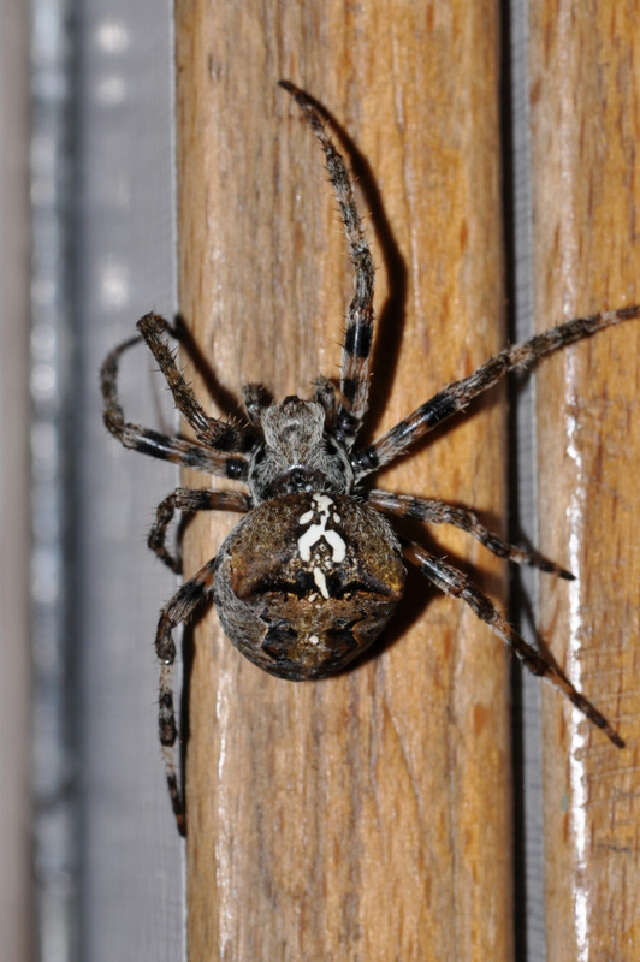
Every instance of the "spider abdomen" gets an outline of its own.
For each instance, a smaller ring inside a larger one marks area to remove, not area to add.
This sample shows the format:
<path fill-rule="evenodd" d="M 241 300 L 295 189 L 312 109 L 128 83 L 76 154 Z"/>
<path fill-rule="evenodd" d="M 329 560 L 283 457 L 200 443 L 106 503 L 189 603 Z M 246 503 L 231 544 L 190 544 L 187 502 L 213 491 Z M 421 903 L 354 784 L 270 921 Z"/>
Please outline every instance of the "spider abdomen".
<path fill-rule="evenodd" d="M 265 671 L 293 680 L 314 679 L 340 670 L 369 647 L 385 627 L 403 591 L 405 570 L 400 546 L 388 522 L 377 511 L 345 495 L 307 492 L 288 495 L 260 503 L 236 526 L 221 547 L 216 563 L 214 597 L 225 632 L 239 651 Z"/>

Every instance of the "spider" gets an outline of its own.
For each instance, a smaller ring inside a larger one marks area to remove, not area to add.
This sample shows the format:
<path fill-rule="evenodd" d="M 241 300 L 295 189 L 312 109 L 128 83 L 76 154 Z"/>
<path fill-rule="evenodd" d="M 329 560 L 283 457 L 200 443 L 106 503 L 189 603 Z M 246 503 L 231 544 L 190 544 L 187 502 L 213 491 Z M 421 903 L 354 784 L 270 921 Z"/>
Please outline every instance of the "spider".
<path fill-rule="evenodd" d="M 534 674 L 544 676 L 619 748 L 625 744 L 603 715 L 575 688 L 552 656 L 529 645 L 516 633 L 490 599 L 455 565 L 396 533 L 387 517 L 406 517 L 437 524 L 446 523 L 467 531 L 497 556 L 572 580 L 572 574 L 532 550 L 511 545 L 487 529 L 472 510 L 435 500 L 388 492 L 367 486 L 370 476 L 409 451 L 419 440 L 513 370 L 530 368 L 537 360 L 612 325 L 640 316 L 639 304 L 568 321 L 498 353 L 471 374 L 446 386 L 372 444 L 364 447 L 356 443 L 368 407 L 370 355 L 373 337 L 373 265 L 345 162 L 329 137 L 316 102 L 292 83 L 282 80 L 279 85 L 295 99 L 321 146 L 328 174 L 338 201 L 354 271 L 354 294 L 347 312 L 338 385 L 319 377 L 311 400 L 290 396 L 275 404 L 264 387 L 252 383 L 242 389 L 247 423 L 239 426 L 206 415 L 180 372 L 165 336 L 179 337 L 179 331 L 153 312 L 138 320 L 138 334 L 119 344 L 106 356 L 101 369 L 104 425 L 125 447 L 215 475 L 246 482 L 247 492 L 178 488 L 159 504 L 147 544 L 175 574 L 182 574 L 181 558 L 166 549 L 166 531 L 177 509 L 187 515 L 207 509 L 245 513 L 213 558 L 183 584 L 161 611 L 154 644 L 160 664 L 159 731 L 169 793 L 179 832 L 185 832 L 184 804 L 174 757 L 178 733 L 174 708 L 173 668 L 176 652 L 171 630 L 191 621 L 202 604 L 213 598 L 226 634 L 243 655 L 269 673 L 290 680 L 314 679 L 341 671 L 372 644 L 387 624 L 403 592 L 407 564 L 413 565 L 442 592 L 461 599 L 502 639 Z M 117 388 L 120 355 L 144 339 L 168 383 L 176 406 L 195 431 L 195 439 L 167 436 L 125 420 Z"/>

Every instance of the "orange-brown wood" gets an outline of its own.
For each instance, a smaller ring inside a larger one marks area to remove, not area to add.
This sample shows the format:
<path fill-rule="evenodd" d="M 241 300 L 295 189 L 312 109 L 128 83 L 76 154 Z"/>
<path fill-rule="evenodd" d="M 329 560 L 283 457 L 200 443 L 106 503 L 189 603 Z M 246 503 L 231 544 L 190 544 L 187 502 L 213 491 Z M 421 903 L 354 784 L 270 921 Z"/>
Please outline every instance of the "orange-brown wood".
<path fill-rule="evenodd" d="M 319 99 L 342 124 L 368 162 L 361 172 L 360 203 L 374 247 L 379 325 L 374 374 L 375 431 L 384 430 L 449 381 L 468 373 L 503 344 L 500 184 L 497 104 L 498 20 L 493 0 L 432 5 L 370 3 L 232 4 L 181 0 L 176 4 L 180 308 L 225 388 L 237 393 L 242 383 L 260 379 L 279 397 L 296 392 L 308 396 L 315 374 L 336 375 L 345 313 L 353 282 L 341 224 L 317 142 L 276 80 L 286 76 Z M 376 656 L 340 678 L 296 684 L 266 676 L 230 647 L 213 611 L 196 629 L 187 760 L 188 936 L 190 959 L 401 962 L 433 960 L 510 959 L 512 950 L 507 661 L 502 646 L 463 604 L 444 599 L 417 576 L 410 578 L 406 604 Z M 504 505 L 504 414 L 499 392 L 380 479 L 385 487 L 474 504 L 499 527 Z M 482 585 L 501 598 L 502 566 L 465 535 L 438 529 L 439 549 L 480 564 Z M 214 554 L 234 518 L 199 517 L 185 546 L 187 574 Z M 189 475 L 191 484 L 210 484 L 210 479 Z"/>
<path fill-rule="evenodd" d="M 540 543 L 547 554 L 570 566 L 578 577 L 572 586 L 543 582 L 541 630 L 577 683 L 618 727 L 629 746 L 620 752 L 552 692 L 544 692 L 546 911 L 549 962 L 593 959 L 632 962 L 640 958 L 639 759 L 640 666 L 638 656 L 640 593 L 640 550 L 636 527 L 640 501 L 637 479 L 640 475 L 640 325 L 632 322 L 569 350 L 541 367 L 539 381 Z M 573 315 L 636 302 L 640 296 L 640 247 L 637 223 L 640 183 L 638 158 L 640 70 L 637 54 L 640 25 L 637 2 L 580 4 L 563 0 L 559 3 L 530 4 L 530 86 L 533 146 L 535 303 L 538 329 Z"/>

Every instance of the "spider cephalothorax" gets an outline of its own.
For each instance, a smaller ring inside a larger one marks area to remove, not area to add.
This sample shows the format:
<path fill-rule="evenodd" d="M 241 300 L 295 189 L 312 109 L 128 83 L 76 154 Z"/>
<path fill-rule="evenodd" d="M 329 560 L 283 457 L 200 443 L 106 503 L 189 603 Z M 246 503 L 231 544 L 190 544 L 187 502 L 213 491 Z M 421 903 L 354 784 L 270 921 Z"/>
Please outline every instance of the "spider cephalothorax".
<path fill-rule="evenodd" d="M 460 598 L 505 641 L 534 673 L 545 676 L 620 748 L 625 744 L 607 720 L 572 684 L 552 657 L 533 648 L 518 636 L 491 601 L 459 569 L 417 544 L 397 537 L 384 514 L 455 525 L 467 531 L 496 555 L 571 579 L 573 575 L 529 550 L 511 546 L 486 529 L 471 510 L 436 500 L 391 493 L 367 487 L 367 477 L 409 450 L 425 434 L 459 411 L 512 370 L 529 368 L 540 358 L 614 324 L 640 316 L 640 304 L 569 321 L 499 353 L 467 377 L 448 385 L 371 445 L 358 449 L 356 442 L 368 404 L 370 355 L 373 338 L 373 265 L 345 164 L 327 133 L 317 103 L 290 83 L 280 83 L 297 101 L 323 149 L 327 170 L 338 200 L 355 274 L 354 294 L 348 309 L 338 386 L 319 377 L 312 400 L 289 397 L 274 404 L 263 387 L 251 384 L 243 390 L 248 426 L 239 427 L 207 415 L 182 377 L 164 337 L 177 333 L 163 318 L 148 313 L 138 323 L 139 334 L 120 344 L 106 357 L 101 370 L 105 425 L 126 447 L 247 484 L 248 492 L 178 488 L 159 505 L 149 540 L 150 547 L 175 573 L 182 573 L 181 559 L 166 550 L 166 531 L 175 511 L 228 510 L 246 513 L 211 560 L 186 582 L 161 611 L 155 646 L 161 664 L 159 728 L 170 794 L 179 830 L 184 831 L 184 808 L 173 755 L 177 738 L 172 673 L 176 653 L 171 630 L 192 618 L 201 604 L 212 596 L 229 639 L 247 658 L 268 672 L 293 680 L 317 678 L 339 671 L 369 647 L 385 627 L 403 591 L 406 564 L 412 564 L 443 592 Z M 195 440 L 166 436 L 126 421 L 118 399 L 117 378 L 120 354 L 144 338 L 168 381 L 176 406 L 194 429 Z"/>
<path fill-rule="evenodd" d="M 328 412 L 323 403 L 316 401 L 306 401 L 291 395 L 278 404 L 270 404 L 259 413 L 258 423 L 262 439 L 251 452 L 248 473 L 248 486 L 255 504 L 272 497 L 304 491 L 322 491 L 342 493 L 350 491 L 353 483 L 353 473 L 346 448 L 329 430 L 326 421 Z"/>

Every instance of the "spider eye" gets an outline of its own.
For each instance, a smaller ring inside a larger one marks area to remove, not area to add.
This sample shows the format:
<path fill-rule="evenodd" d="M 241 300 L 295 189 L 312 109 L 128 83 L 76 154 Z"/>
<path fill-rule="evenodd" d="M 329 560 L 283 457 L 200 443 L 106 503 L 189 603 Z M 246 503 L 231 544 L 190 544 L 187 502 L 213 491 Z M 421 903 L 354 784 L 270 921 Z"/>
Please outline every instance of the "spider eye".
<path fill-rule="evenodd" d="M 308 487 L 308 473 L 301 469 L 294 469 L 289 474 L 290 484 L 291 490 L 302 490 Z"/>

